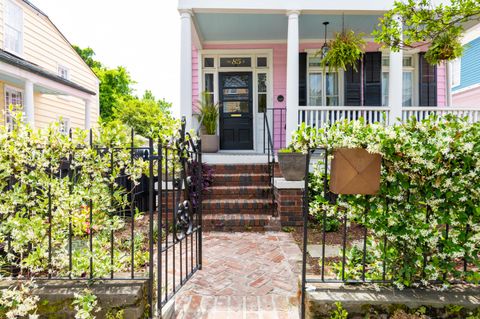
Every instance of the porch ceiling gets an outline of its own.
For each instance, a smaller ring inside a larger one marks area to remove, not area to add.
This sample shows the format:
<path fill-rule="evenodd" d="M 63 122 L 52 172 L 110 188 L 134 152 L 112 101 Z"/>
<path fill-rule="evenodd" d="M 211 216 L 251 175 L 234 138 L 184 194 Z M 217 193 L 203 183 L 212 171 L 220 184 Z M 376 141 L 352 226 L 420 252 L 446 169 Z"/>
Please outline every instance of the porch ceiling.
<path fill-rule="evenodd" d="M 195 20 L 200 38 L 205 42 L 218 41 L 240 41 L 287 40 L 288 19 L 285 14 L 264 14 L 242 13 L 200 13 L 195 13 Z M 301 14 L 299 20 L 299 32 L 300 40 L 324 39 L 324 29 L 323 22 L 327 21 L 330 22 L 327 37 L 332 38 L 334 33 L 342 31 L 342 21 L 343 15 L 339 14 Z M 366 37 L 370 37 L 371 32 L 375 29 L 378 24 L 378 20 L 382 15 L 345 15 L 345 28 L 353 30 L 360 33 L 364 33 Z"/>

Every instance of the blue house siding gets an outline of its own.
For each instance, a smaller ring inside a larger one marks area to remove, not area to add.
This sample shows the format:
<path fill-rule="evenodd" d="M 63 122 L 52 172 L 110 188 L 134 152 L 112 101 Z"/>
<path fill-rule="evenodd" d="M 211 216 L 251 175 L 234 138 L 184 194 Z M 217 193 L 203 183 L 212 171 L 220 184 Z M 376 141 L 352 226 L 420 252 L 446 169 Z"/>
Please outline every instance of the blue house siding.
<path fill-rule="evenodd" d="M 480 37 L 465 45 L 465 49 L 464 54 L 461 58 L 461 68 L 460 85 L 453 87 L 452 90 L 454 92 L 467 87 L 480 83 Z"/>

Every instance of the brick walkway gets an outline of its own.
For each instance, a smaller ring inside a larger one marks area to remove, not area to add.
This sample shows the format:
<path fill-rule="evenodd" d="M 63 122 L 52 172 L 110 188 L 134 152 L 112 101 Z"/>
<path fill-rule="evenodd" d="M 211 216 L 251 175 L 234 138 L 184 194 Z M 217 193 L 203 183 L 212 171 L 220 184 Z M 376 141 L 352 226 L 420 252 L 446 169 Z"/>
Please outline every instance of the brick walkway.
<path fill-rule="evenodd" d="M 269 319 L 298 318 L 298 303 L 297 299 L 298 281 L 301 259 L 301 253 L 290 234 L 279 232 L 253 233 L 219 233 L 214 232 L 204 234 L 203 255 L 203 269 L 196 274 L 179 293 L 176 299 L 176 318 L 215 318 L 228 319 L 233 318 L 256 319 Z"/>

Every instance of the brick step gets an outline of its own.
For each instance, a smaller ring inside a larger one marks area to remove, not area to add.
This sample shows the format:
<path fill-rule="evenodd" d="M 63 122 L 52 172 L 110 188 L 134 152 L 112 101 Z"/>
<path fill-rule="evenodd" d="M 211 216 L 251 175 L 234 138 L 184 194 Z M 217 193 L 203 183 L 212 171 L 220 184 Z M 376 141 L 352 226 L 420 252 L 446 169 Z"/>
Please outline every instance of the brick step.
<path fill-rule="evenodd" d="M 271 186 L 215 186 L 209 188 L 205 191 L 203 195 L 205 200 L 208 199 L 266 199 L 271 198 Z"/>
<path fill-rule="evenodd" d="M 243 174 L 213 174 L 213 186 L 267 186 L 269 183 L 269 175 L 265 173 L 245 173 Z"/>
<path fill-rule="evenodd" d="M 216 165 L 211 165 L 215 174 L 231 174 L 252 173 L 268 173 L 268 164 L 214 164 Z"/>
<path fill-rule="evenodd" d="M 251 231 L 279 231 L 281 227 L 280 226 L 279 218 L 267 215 L 245 214 L 216 214 L 212 215 L 203 215 L 203 231 L 234 231 L 238 232 Z"/>
<path fill-rule="evenodd" d="M 271 199 L 211 199 L 209 200 L 203 200 L 202 205 L 202 211 L 203 215 L 221 214 L 225 215 L 236 214 L 240 214 L 269 215 L 273 215 L 273 205 Z"/>

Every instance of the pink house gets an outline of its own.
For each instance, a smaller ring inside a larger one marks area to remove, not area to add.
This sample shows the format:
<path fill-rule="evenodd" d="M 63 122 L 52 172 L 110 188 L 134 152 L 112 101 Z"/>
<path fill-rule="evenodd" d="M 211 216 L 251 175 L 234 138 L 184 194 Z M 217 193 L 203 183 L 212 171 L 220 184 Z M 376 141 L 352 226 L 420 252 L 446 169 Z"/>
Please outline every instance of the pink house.
<path fill-rule="evenodd" d="M 267 123 L 277 149 L 288 144 L 291 134 L 301 122 L 318 127 L 338 119 L 363 117 L 370 121 L 392 123 L 412 115 L 424 114 L 445 107 L 447 99 L 447 82 L 446 67 L 431 66 L 425 61 L 424 54 L 418 50 L 391 52 L 374 43 L 371 34 L 378 24 L 380 17 L 393 5 L 393 0 L 373 0 L 367 1 L 349 0 L 327 1 L 304 0 L 288 1 L 262 0 L 178 0 L 181 20 L 181 114 L 187 118 L 187 125 L 195 130 L 198 126 L 197 103 L 200 92 L 207 92 L 210 98 L 220 106 L 220 117 L 218 127 L 221 150 L 249 151 L 259 153 L 263 152 Z M 364 59 L 358 62 L 358 69 L 334 72 L 326 71 L 320 66 L 321 50 L 327 40 L 344 29 L 364 34 L 368 45 Z"/>

